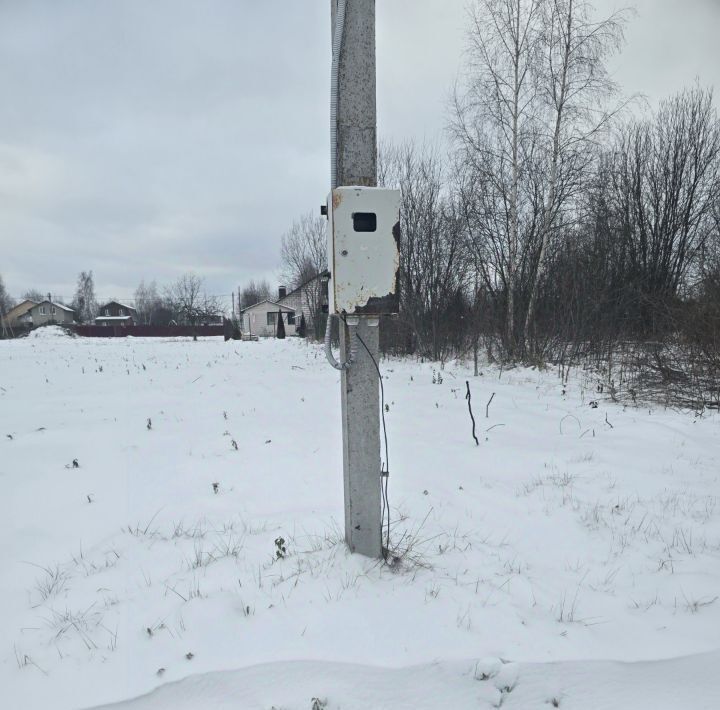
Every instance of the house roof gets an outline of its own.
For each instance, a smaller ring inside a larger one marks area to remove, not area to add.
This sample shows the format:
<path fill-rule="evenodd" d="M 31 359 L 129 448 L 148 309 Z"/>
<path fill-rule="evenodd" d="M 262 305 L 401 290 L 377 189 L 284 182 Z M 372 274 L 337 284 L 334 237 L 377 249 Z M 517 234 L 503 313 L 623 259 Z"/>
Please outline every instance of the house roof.
<path fill-rule="evenodd" d="M 10 318 L 18 317 L 26 313 L 33 307 L 38 304 L 37 302 L 27 299 L 20 303 L 15 306 L 5 313 L 4 317 L 9 319 Z"/>
<path fill-rule="evenodd" d="M 132 306 L 126 304 L 115 300 L 112 300 L 104 304 L 99 307 L 102 311 L 102 309 L 114 304 L 135 312 L 136 308 Z"/>
<path fill-rule="evenodd" d="M 74 313 L 74 309 L 59 303 L 53 302 L 48 300 L 44 300 L 39 303 L 35 304 L 33 307 L 37 306 L 50 305 L 58 308 L 67 312 Z"/>
<path fill-rule="evenodd" d="M 282 300 L 287 298 L 301 290 L 305 287 L 312 282 L 325 276 L 330 276 L 330 272 L 328 270 L 324 270 L 304 282 L 285 295 Z"/>
<path fill-rule="evenodd" d="M 293 311 L 294 313 L 296 309 L 292 307 L 284 305 L 275 301 L 272 301 L 268 299 L 264 300 L 240 310 L 241 314 L 242 313 L 253 309 L 261 305 L 266 303 L 277 306 L 288 311 Z"/>

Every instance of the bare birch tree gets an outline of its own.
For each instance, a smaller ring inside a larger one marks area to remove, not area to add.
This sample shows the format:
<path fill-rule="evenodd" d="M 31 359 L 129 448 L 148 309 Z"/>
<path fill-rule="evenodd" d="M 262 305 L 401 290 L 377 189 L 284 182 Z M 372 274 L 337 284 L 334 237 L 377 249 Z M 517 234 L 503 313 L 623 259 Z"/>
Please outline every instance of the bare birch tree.
<path fill-rule="evenodd" d="M 238 299 L 239 309 L 242 310 L 272 297 L 272 290 L 267 280 L 263 279 L 258 281 L 250 280 L 246 286 L 238 289 Z"/>
<path fill-rule="evenodd" d="M 78 276 L 76 292 L 71 304 L 80 323 L 91 323 L 97 314 L 98 304 L 95 297 L 94 281 L 92 271 L 86 272 L 82 271 Z"/>
<path fill-rule="evenodd" d="M 146 284 L 143 278 L 135 291 L 134 296 L 135 307 L 140 321 L 144 325 L 156 324 L 158 312 L 162 307 L 162 300 L 158 292 L 156 281 L 154 280 Z"/>
<path fill-rule="evenodd" d="M 14 302 L 9 295 L 7 291 L 1 274 L 0 276 L 0 315 L 4 315 L 6 313 L 14 306 Z"/>
<path fill-rule="evenodd" d="M 608 104 L 618 89 L 608 74 L 605 61 L 622 46 L 628 12 L 621 11 L 601 20 L 595 20 L 593 7 L 583 0 L 545 0 L 539 5 L 542 31 L 539 47 L 542 53 L 538 60 L 538 76 L 537 113 L 544 119 L 538 127 L 540 132 L 537 149 L 541 157 L 543 204 L 536 253 L 528 256 L 531 260 L 529 291 L 523 331 L 523 344 L 526 349 L 532 347 L 530 333 L 535 313 L 539 284 L 545 273 L 547 252 L 553 235 L 557 232 L 572 203 L 590 174 L 595 144 L 624 103 Z"/>
<path fill-rule="evenodd" d="M 324 324 L 322 316 L 322 306 L 323 286 L 318 276 L 327 269 L 327 238 L 326 234 L 327 220 L 314 212 L 308 212 L 301 216 L 282 237 L 281 252 L 283 278 L 291 289 L 302 287 L 310 321 L 307 325 L 312 329 L 316 338 L 320 338 L 324 330 Z"/>
<path fill-rule="evenodd" d="M 171 285 L 165 289 L 165 300 L 168 306 L 172 308 L 178 320 L 182 323 L 194 326 L 200 324 L 205 320 L 218 316 L 222 313 L 222 308 L 217 298 L 207 294 L 204 287 L 204 279 L 192 273 L 186 273 L 180 277 Z"/>
<path fill-rule="evenodd" d="M 437 150 L 430 146 L 418 146 L 409 142 L 399 146 L 383 145 L 380 173 L 384 186 L 400 188 L 401 196 L 400 288 L 401 300 L 401 317 L 415 335 L 421 352 L 435 359 L 443 360 L 460 333 L 457 320 L 461 315 L 466 266 L 463 256 L 463 227 L 454 202 L 450 196 L 441 159 Z"/>
<path fill-rule="evenodd" d="M 31 289 L 26 290 L 22 295 L 22 300 L 30 300 L 39 303 L 44 300 L 45 296 L 39 289 Z"/>
<path fill-rule="evenodd" d="M 612 155 L 612 199 L 620 236 L 627 251 L 631 271 L 628 276 L 636 286 L 638 296 L 650 306 L 676 296 L 697 259 L 709 247 L 717 225 L 715 214 L 720 196 L 720 124 L 711 91 L 695 86 L 663 102 L 653 119 L 630 122 L 623 130 Z"/>
<path fill-rule="evenodd" d="M 594 19 L 592 6 L 584 0 L 478 0 L 473 9 L 467 64 L 468 76 L 462 91 L 456 91 L 453 129 L 460 148 L 463 212 L 472 259 L 480 265 L 484 286 L 505 299 L 504 341 L 508 356 L 529 355 L 540 284 L 546 273 L 548 251 L 557 235 L 571 233 L 564 228 L 573 217 L 573 204 L 592 172 L 596 142 L 622 104 L 608 105 L 616 89 L 605 68 L 606 59 L 621 45 L 627 13 L 621 12 L 599 21 Z"/>
<path fill-rule="evenodd" d="M 309 211 L 293 222 L 291 228 L 282 236 L 281 247 L 282 274 L 289 287 L 295 288 L 318 275 L 327 268 L 327 246 L 326 229 L 327 219 Z"/>
<path fill-rule="evenodd" d="M 506 303 L 505 344 L 510 357 L 515 353 L 517 338 L 515 323 L 517 283 L 521 241 L 530 237 L 522 231 L 535 228 L 535 209 L 526 199 L 534 141 L 537 133 L 535 112 L 538 89 L 535 67 L 539 53 L 541 34 L 541 0 L 478 0 L 471 10 L 466 82 L 464 87 L 455 92 L 453 129 L 465 162 L 472 169 L 468 174 L 475 183 L 472 193 L 493 209 L 480 206 L 474 210 L 475 216 L 493 223 L 479 228 L 492 240 L 490 248 L 495 257 L 491 278 L 501 282 Z"/>

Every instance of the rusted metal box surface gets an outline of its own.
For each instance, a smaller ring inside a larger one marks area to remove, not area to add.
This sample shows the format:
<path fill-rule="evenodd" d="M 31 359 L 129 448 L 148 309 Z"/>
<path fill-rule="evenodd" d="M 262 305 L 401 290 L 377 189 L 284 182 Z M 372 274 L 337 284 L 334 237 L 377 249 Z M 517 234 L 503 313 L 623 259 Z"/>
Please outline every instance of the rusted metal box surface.
<path fill-rule="evenodd" d="M 399 219 L 401 195 L 399 190 L 363 187 L 339 187 L 332 190 L 328 198 L 328 265 L 330 276 L 328 297 L 330 314 L 366 315 L 397 314 L 399 309 L 399 285 L 398 281 L 400 228 Z"/>

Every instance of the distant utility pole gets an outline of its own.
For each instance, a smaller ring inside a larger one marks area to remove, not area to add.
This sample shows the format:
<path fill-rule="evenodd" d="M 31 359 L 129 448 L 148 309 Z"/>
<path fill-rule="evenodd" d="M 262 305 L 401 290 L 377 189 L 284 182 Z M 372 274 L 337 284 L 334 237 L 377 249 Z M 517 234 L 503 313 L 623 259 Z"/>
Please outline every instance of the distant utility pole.
<path fill-rule="evenodd" d="M 380 424 L 378 372 L 372 358 L 379 363 L 379 317 L 360 316 L 356 331 L 368 349 L 357 343 L 355 364 L 341 373 L 341 385 L 345 518 L 345 538 L 350 550 L 376 559 L 382 556 Z M 358 186 L 375 187 L 377 183 L 376 51 L 375 44 L 375 0 L 344 0 L 344 28 L 335 26 L 339 8 L 343 0 L 331 0 L 332 32 L 342 31 L 343 39 L 339 55 L 338 78 L 336 162 L 337 186 Z M 340 322 L 341 357 L 349 358 L 350 344 L 348 327 Z"/>

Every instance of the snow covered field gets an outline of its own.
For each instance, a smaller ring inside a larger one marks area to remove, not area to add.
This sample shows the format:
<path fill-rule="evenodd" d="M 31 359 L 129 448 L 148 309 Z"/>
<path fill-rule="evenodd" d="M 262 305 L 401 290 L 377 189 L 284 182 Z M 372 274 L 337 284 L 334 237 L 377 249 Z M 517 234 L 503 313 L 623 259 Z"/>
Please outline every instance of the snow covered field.
<path fill-rule="evenodd" d="M 408 553 L 395 569 L 348 554 L 342 542 L 343 508 L 338 376 L 317 347 L 298 340 L 252 342 L 71 339 L 49 328 L 21 341 L 0 342 L 0 706 L 12 710 L 87 708 L 149 694 L 117 706 L 128 710 L 204 708 L 502 708 L 639 709 L 720 708 L 720 415 L 618 406 L 604 400 L 589 379 L 576 375 L 564 387 L 553 372 L 486 369 L 478 379 L 457 362 L 444 368 L 408 360 L 383 361 L 391 460 L 392 540 Z M 481 446 L 472 443 L 464 380 L 470 379 Z"/>

